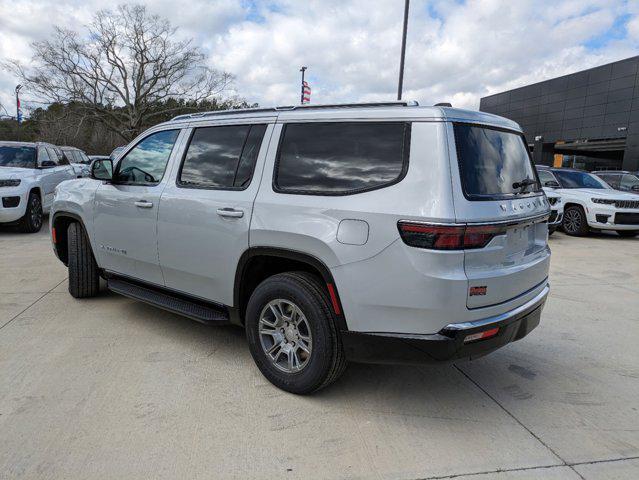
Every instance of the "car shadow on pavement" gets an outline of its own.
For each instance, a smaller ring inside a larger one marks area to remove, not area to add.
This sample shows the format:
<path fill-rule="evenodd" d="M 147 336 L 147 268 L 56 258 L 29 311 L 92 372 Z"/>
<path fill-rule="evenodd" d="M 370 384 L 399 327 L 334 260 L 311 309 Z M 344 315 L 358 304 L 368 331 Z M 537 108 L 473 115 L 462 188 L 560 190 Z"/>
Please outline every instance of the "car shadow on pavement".
<path fill-rule="evenodd" d="M 459 408 L 469 408 L 481 393 L 452 363 L 428 364 L 423 366 L 362 364 L 350 363 L 343 377 L 330 386 L 310 396 L 313 402 L 329 405 L 343 405 L 344 397 L 366 409 L 373 406 L 374 401 L 381 402 L 378 408 L 385 409 L 384 405 L 394 404 L 408 405 L 410 410 L 423 411 L 425 401 L 439 405 L 464 403 Z M 162 344 L 169 342 L 171 351 L 179 351 L 194 358 L 209 358 L 217 364 L 213 368 L 225 368 L 230 362 L 239 363 L 244 371 L 242 375 L 257 376 L 257 384 L 271 390 L 268 396 L 290 395 L 269 384 L 261 376 L 250 355 L 243 328 L 235 326 L 217 326 L 205 325 L 135 300 L 124 299 L 118 306 L 121 317 L 131 324 L 131 329 L 138 332 L 141 338 L 162 338 Z M 106 291 L 100 294 L 101 299 L 111 301 L 123 297 Z"/>

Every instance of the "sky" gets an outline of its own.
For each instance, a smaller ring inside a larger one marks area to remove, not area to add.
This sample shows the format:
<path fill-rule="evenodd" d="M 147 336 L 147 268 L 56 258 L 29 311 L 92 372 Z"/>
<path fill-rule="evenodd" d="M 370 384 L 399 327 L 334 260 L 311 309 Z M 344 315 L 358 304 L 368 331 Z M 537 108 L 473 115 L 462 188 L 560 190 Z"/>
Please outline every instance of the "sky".
<path fill-rule="evenodd" d="M 228 95 L 236 95 L 264 106 L 295 104 L 299 102 L 300 66 L 308 66 L 307 78 L 312 88 L 312 103 L 387 101 L 396 99 L 404 0 L 191 0 L 187 2 L 172 0 L 151 0 L 143 3 L 151 12 L 170 19 L 181 37 L 190 38 L 206 53 L 211 67 L 232 73 L 236 78 Z M 416 100 L 425 105 L 448 101 L 457 107 L 478 109 L 480 97 L 639 54 L 639 0 L 412 0 L 410 8 L 404 89 L 404 99 Z M 16 58 L 28 64 L 32 53 L 30 42 L 49 38 L 55 25 L 83 32 L 96 10 L 112 7 L 115 3 L 90 0 L 0 0 L 0 62 Z M 14 88 L 18 80 L 4 69 L 0 69 L 0 104 L 13 115 L 15 110 Z M 38 106 L 37 98 L 25 90 L 22 95 L 24 106 Z"/>

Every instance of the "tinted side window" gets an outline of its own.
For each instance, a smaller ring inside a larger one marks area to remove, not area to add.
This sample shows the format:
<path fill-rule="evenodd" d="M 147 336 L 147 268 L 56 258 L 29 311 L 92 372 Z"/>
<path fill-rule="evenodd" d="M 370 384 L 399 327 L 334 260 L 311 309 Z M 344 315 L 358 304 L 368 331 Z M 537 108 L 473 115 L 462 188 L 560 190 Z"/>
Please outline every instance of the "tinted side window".
<path fill-rule="evenodd" d="M 621 176 L 620 187 L 622 190 L 635 191 L 639 190 L 639 178 L 634 175 L 625 174 Z"/>
<path fill-rule="evenodd" d="M 247 186 L 251 179 L 254 166 L 265 130 L 267 125 L 236 125 L 230 126 L 202 127 L 195 130 L 191 138 L 178 179 L 178 185 L 206 188 L 242 188 Z"/>
<path fill-rule="evenodd" d="M 370 190 L 395 183 L 403 178 L 407 169 L 410 140 L 410 123 L 398 122 L 388 123 L 351 122 L 347 123 L 320 123 L 286 124 L 278 153 L 274 184 L 276 191 L 289 193 L 341 195 Z"/>
<path fill-rule="evenodd" d="M 49 154 L 46 148 L 43 147 L 38 150 L 38 160 L 42 165 L 44 161 L 45 162 L 52 162 L 56 163 L 57 158 L 50 158 Z"/>
<path fill-rule="evenodd" d="M 116 178 L 118 182 L 138 184 L 156 184 L 160 182 L 164 174 L 171 152 L 179 134 L 179 130 L 167 130 L 152 134 L 141 141 L 118 163 L 118 168 L 116 174 Z"/>
<path fill-rule="evenodd" d="M 54 150 L 53 150 L 49 153 L 52 158 L 55 154 L 55 156 L 58 160 L 58 164 L 61 165 L 69 165 L 69 162 L 67 158 L 62 154 L 58 154 L 58 152 Z"/>

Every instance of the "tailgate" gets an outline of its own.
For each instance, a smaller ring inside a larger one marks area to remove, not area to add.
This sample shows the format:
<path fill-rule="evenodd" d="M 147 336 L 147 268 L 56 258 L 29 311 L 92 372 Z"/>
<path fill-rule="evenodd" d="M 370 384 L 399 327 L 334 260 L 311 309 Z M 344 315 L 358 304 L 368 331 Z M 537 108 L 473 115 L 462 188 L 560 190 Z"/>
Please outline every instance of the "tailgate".
<path fill-rule="evenodd" d="M 464 266 L 468 280 L 467 307 L 472 308 L 486 307 L 509 301 L 528 292 L 547 280 L 550 256 L 550 252 L 547 246 L 547 225 L 544 216 L 505 225 L 503 234 L 495 236 L 488 245 L 481 249 L 465 251 Z"/>

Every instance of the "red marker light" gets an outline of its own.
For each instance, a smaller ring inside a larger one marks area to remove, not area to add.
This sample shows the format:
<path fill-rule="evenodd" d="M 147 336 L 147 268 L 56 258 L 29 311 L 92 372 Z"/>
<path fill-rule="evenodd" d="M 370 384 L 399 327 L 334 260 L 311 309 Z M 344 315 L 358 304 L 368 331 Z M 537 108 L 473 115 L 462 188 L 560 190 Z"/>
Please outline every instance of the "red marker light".
<path fill-rule="evenodd" d="M 469 335 L 464 338 L 464 343 L 467 343 L 487 339 L 496 336 L 499 331 L 499 327 L 495 328 Z"/>

